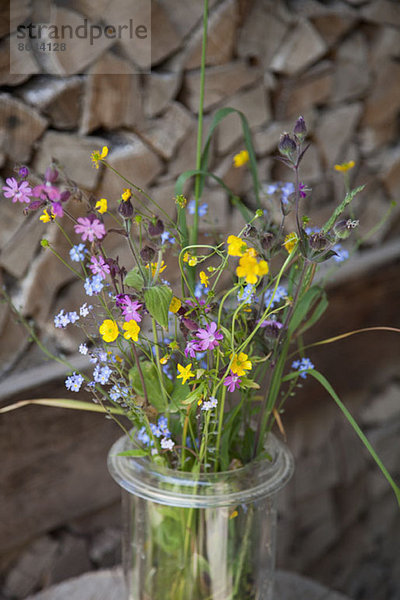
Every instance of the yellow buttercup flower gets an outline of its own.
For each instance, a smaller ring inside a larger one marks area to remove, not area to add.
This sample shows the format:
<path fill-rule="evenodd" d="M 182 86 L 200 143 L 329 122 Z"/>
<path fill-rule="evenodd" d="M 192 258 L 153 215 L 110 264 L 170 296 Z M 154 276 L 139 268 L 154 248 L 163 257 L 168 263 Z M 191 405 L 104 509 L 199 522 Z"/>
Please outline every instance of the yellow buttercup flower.
<path fill-rule="evenodd" d="M 187 252 L 185 252 L 183 256 L 183 262 L 188 262 L 190 258 L 190 254 Z"/>
<path fill-rule="evenodd" d="M 228 255 L 233 256 L 237 256 L 242 257 L 247 250 L 248 250 L 247 243 L 239 237 L 232 235 L 230 235 L 227 240 L 228 246 Z"/>
<path fill-rule="evenodd" d="M 249 154 L 247 150 L 242 150 L 242 151 L 235 155 L 234 154 L 233 161 L 234 167 L 237 168 L 241 167 L 249 161 Z"/>
<path fill-rule="evenodd" d="M 287 234 L 284 241 L 284 246 L 287 251 L 289 254 L 293 251 L 296 246 L 298 241 L 298 237 L 296 233 L 292 231 L 292 233 Z"/>
<path fill-rule="evenodd" d="M 107 212 L 108 208 L 108 206 L 107 199 L 103 198 L 96 202 L 95 208 L 99 213 L 103 214 Z"/>
<path fill-rule="evenodd" d="M 200 280 L 202 285 L 203 284 L 207 289 L 209 286 L 209 278 L 204 271 L 201 271 L 199 275 L 200 275 Z"/>
<path fill-rule="evenodd" d="M 190 266 L 194 267 L 197 263 L 198 261 L 197 257 L 193 256 L 191 256 L 188 261 L 189 266 Z"/>
<path fill-rule="evenodd" d="M 118 326 L 116 322 L 110 319 L 105 319 L 98 329 L 102 337 L 105 342 L 112 342 L 116 340 L 119 334 Z"/>
<path fill-rule="evenodd" d="M 153 262 L 155 263 L 147 264 L 146 263 L 145 268 L 149 269 L 151 266 L 152 274 L 153 278 L 155 274 L 157 269 L 157 262 Z M 166 268 L 165 261 L 162 261 L 160 266 L 159 273 L 162 273 Z"/>
<path fill-rule="evenodd" d="M 109 151 L 107 146 L 104 146 L 101 151 L 101 153 L 99 150 L 95 150 L 91 155 L 91 159 L 94 164 L 95 168 L 99 168 L 99 161 L 107 157 Z"/>
<path fill-rule="evenodd" d="M 240 258 L 239 265 L 236 270 L 237 277 L 244 277 L 247 284 L 257 284 L 258 278 L 268 273 L 269 269 L 268 263 L 264 260 L 258 262 L 256 257 L 256 253 L 254 249 L 250 248 L 248 252 Z"/>
<path fill-rule="evenodd" d="M 125 332 L 123 335 L 124 338 L 128 340 L 131 339 L 137 342 L 138 340 L 138 335 L 140 331 L 140 327 L 136 321 L 132 319 L 122 325 Z"/>
<path fill-rule="evenodd" d="M 121 197 L 123 201 L 128 201 L 132 196 L 132 192 L 130 188 L 125 188 L 127 189 L 124 189 L 122 194 Z"/>
<path fill-rule="evenodd" d="M 171 301 L 169 308 L 169 311 L 173 313 L 177 313 L 181 307 L 182 305 L 182 303 L 180 299 L 174 296 Z"/>
<path fill-rule="evenodd" d="M 182 380 L 182 385 L 186 383 L 187 379 L 192 378 L 196 375 L 191 371 L 192 365 L 192 363 L 190 363 L 185 367 L 178 363 L 177 367 L 178 369 L 179 374 L 177 377 L 177 379 L 181 378 Z"/>
<path fill-rule="evenodd" d="M 171 358 L 169 354 L 166 354 L 164 357 L 160 358 L 160 364 L 164 365 L 167 364 L 168 360 Z"/>
<path fill-rule="evenodd" d="M 233 356 L 233 361 L 231 367 L 231 371 L 235 374 L 239 376 L 245 376 L 246 372 L 252 369 L 252 364 L 250 360 L 248 360 L 248 355 L 244 353 L 239 353 L 239 355 L 235 354 L 236 355 L 230 355 L 231 360 Z"/>
<path fill-rule="evenodd" d="M 51 221 L 52 220 L 54 220 L 55 216 L 52 210 L 49 215 L 48 209 L 44 209 L 43 213 L 39 218 L 43 223 L 47 223 Z"/>
<path fill-rule="evenodd" d="M 355 165 L 355 161 L 353 160 L 339 164 L 337 164 L 333 167 L 336 171 L 345 173 L 346 172 L 353 168 Z"/>

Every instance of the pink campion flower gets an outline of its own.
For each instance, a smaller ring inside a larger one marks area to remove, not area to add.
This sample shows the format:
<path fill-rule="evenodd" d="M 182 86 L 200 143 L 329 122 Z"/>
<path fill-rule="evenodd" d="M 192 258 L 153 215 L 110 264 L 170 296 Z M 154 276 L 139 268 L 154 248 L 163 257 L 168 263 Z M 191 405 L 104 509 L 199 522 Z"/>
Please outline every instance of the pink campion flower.
<path fill-rule="evenodd" d="M 60 200 L 61 193 L 58 188 L 50 184 L 49 182 L 47 182 L 38 185 L 33 188 L 33 196 L 34 196 L 43 200 L 49 200 L 53 202 L 56 202 Z"/>
<path fill-rule="evenodd" d="M 21 181 L 20 183 L 13 177 L 5 179 L 7 185 L 2 188 L 5 198 L 12 198 L 12 202 L 30 203 L 31 200 L 29 196 L 32 194 L 32 190 L 29 185 L 28 181 Z"/>
<path fill-rule="evenodd" d="M 125 294 L 121 294 L 117 296 L 116 301 L 117 306 L 122 309 L 122 313 L 126 321 L 135 320 L 133 321 L 140 322 L 142 319 L 142 317 L 138 311 L 143 306 L 137 301 L 132 299 L 129 295 Z"/>
<path fill-rule="evenodd" d="M 198 344 L 199 343 L 195 340 L 189 340 L 185 348 L 184 352 L 186 357 L 190 356 L 192 358 L 196 358 L 196 352 L 199 351 Z"/>
<path fill-rule="evenodd" d="M 198 348 L 200 351 L 211 350 L 219 345 L 219 340 L 223 340 L 223 336 L 220 331 L 217 330 L 217 325 L 215 322 L 211 322 L 203 329 L 199 329 L 195 336 L 199 339 Z"/>
<path fill-rule="evenodd" d="M 106 279 L 107 274 L 110 274 L 110 269 L 109 265 L 105 262 L 103 256 L 99 255 L 99 257 L 93 256 L 91 258 L 91 263 L 89 266 L 90 269 L 94 275 L 99 274 L 102 279 Z"/>
<path fill-rule="evenodd" d="M 51 209 L 55 216 L 61 218 L 64 214 L 64 212 L 61 202 L 52 202 L 51 207 Z"/>
<path fill-rule="evenodd" d="M 75 232 L 79 235 L 80 233 L 82 241 L 88 240 L 92 242 L 96 239 L 102 239 L 106 234 L 104 224 L 95 218 L 92 219 L 88 217 L 80 217 L 77 219 L 77 223 L 74 227 Z"/>
<path fill-rule="evenodd" d="M 230 375 L 228 375 L 225 379 L 223 383 L 228 389 L 229 392 L 234 392 L 235 390 L 240 388 L 241 380 L 239 376 L 235 374 L 231 371 Z"/>

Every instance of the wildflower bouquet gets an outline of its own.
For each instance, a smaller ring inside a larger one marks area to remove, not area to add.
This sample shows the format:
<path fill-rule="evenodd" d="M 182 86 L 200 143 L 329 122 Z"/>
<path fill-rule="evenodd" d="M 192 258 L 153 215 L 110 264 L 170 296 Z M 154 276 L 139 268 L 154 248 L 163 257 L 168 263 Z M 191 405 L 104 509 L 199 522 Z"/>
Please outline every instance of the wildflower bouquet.
<path fill-rule="evenodd" d="M 312 192 L 300 178 L 301 163 L 308 147 L 306 122 L 299 116 L 291 132 L 282 134 L 277 157 L 294 175 L 292 182 L 260 184 L 249 127 L 244 114 L 228 107 L 217 111 L 202 148 L 202 108 L 200 104 L 196 169 L 182 174 L 176 182 L 176 219 L 171 218 L 145 191 L 111 167 L 107 146 L 92 153 L 93 168 L 103 165 L 121 179 L 120 197 L 93 199 L 77 188 L 55 163 L 48 167 L 43 182 L 34 181 L 25 166 L 18 168 L 18 176 L 7 178 L 3 197 L 24 205 L 25 212 L 38 211 L 44 225 L 61 230 L 70 247 L 68 256 L 62 256 L 46 237 L 41 240 L 42 250 L 53 253 L 81 282 L 88 299 L 73 311 L 61 310 L 54 318 L 55 328 L 80 327 L 86 339 L 78 346 L 93 366 L 81 372 L 72 369 L 64 383 L 69 392 L 90 391 L 97 410 L 118 422 L 133 443 L 123 456 L 199 476 L 230 471 L 267 458 L 266 441 L 275 424 L 283 431 L 282 415 L 287 401 L 308 376 L 315 378 L 336 402 L 381 469 L 400 501 L 400 490 L 325 377 L 315 367 L 305 352 L 302 335 L 317 323 L 329 304 L 320 278 L 317 284 L 315 276 L 321 264 L 345 259 L 347 250 L 340 245 L 359 224 L 348 211 L 352 200 L 363 188 L 350 189 L 346 174 L 352 163 L 336 166 L 345 174 L 346 196 L 325 224 L 317 229 L 303 210 L 303 200 Z M 137 579 L 143 571 L 145 598 L 177 600 L 211 598 L 258 598 L 249 564 L 251 553 L 250 532 L 258 526 L 253 505 L 228 514 L 229 523 L 211 513 L 205 516 L 188 507 L 174 513 L 169 506 L 152 504 L 148 526 L 156 532 L 145 552 L 156 561 L 133 567 Z M 243 127 L 245 149 L 233 158 L 235 168 L 250 168 L 253 184 L 253 202 L 244 203 L 207 167 L 211 138 L 220 121 L 236 111 Z M 243 218 L 243 228 L 223 236 L 199 235 L 199 220 L 206 217 L 207 206 L 202 200 L 206 177 L 212 177 L 222 185 Z M 223 576 L 216 571 L 204 547 L 210 530 L 217 524 L 227 536 L 225 551 L 232 562 Z M 53 359 L 69 364 L 67 358 L 49 353 L 31 323 L 21 315 L 5 288 L 3 294 L 44 352 Z M 109 249 L 108 241 L 118 235 L 129 250 L 129 259 L 124 265 Z M 194 197 L 189 203 L 183 193 L 184 183 L 194 177 Z M 80 409 L 93 408 L 90 403 L 61 400 L 56 404 Z M 204 93 L 205 33 L 203 39 L 201 86 Z M 178 281 L 167 281 L 178 273 Z M 221 589 L 214 596 L 209 589 Z"/>
<path fill-rule="evenodd" d="M 265 457 L 265 441 L 275 423 L 283 430 L 281 417 L 286 402 L 309 375 L 317 379 L 334 399 L 369 450 L 400 499 L 400 491 L 331 386 L 304 353 L 302 335 L 317 322 L 328 306 L 322 284 L 313 282 L 319 266 L 329 260 L 342 261 L 346 252 L 339 246 L 358 224 L 344 214 L 360 188 L 349 190 L 328 221 L 319 229 L 310 226 L 310 219 L 302 213 L 302 200 L 311 192 L 300 180 L 301 161 L 307 149 L 305 120 L 300 116 L 291 133 L 281 135 L 278 158 L 295 173 L 293 183 L 259 185 L 251 140 L 246 135 L 246 149 L 234 157 L 235 167 L 252 169 L 257 207 L 252 208 L 233 198 L 244 218 L 242 230 L 200 244 L 197 225 L 206 211 L 200 199 L 207 167 L 207 152 L 213 130 L 230 108 L 216 114 L 198 170 L 184 174 L 178 181 L 176 198 L 177 220 L 173 220 L 142 189 L 115 171 L 121 178 L 121 196 L 117 199 L 92 199 L 79 192 L 83 215 L 76 218 L 71 210 L 77 191 L 67 178 L 63 180 L 54 164 L 48 167 L 43 183 L 32 184 L 27 167 L 20 167 L 17 178 L 8 178 L 3 189 L 4 197 L 25 205 L 25 212 L 41 211 L 39 218 L 50 227 L 58 227 L 70 244 L 69 256 L 63 258 L 46 238 L 42 239 L 43 250 L 53 252 L 82 283 L 88 300 L 74 311 L 61 310 L 54 318 L 55 328 L 80 327 L 86 336 L 78 351 L 90 358 L 91 370 L 69 373 L 64 385 L 73 393 L 83 389 L 90 391 L 99 410 L 116 420 L 130 436 L 134 446 L 123 455 L 146 458 L 157 464 L 192 473 L 212 473 L 231 470 Z M 129 249 L 129 262 L 124 265 L 106 249 L 108 236 L 121 236 Z M 196 176 L 195 199 L 189 204 L 180 191 L 187 177 Z M 108 147 L 92 153 L 93 166 L 114 169 L 107 161 Z M 173 287 L 165 278 L 168 263 L 168 273 L 179 272 L 179 279 Z M 31 324 L 21 317 L 38 343 L 42 344 Z M 73 238 L 67 233 L 66 220 L 72 221 Z M 337 170 L 347 171 L 352 165 L 337 165 Z M 240 598 L 242 587 L 238 584 L 234 597 Z M 189 212 L 193 213 L 193 224 L 189 225 Z M 285 225 L 291 216 L 293 227 Z M 160 591 L 164 586 L 164 579 L 159 580 Z M 186 525 L 193 518 L 185 515 Z"/>

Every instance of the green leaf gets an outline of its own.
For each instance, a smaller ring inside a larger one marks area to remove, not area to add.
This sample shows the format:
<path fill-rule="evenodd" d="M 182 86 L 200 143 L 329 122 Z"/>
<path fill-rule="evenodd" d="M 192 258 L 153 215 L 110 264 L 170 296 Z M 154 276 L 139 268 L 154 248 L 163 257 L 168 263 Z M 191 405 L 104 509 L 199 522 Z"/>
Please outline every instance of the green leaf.
<path fill-rule="evenodd" d="M 167 403 L 162 392 L 162 384 L 160 380 L 158 371 L 155 365 L 151 361 L 145 360 L 140 362 L 140 365 L 144 380 L 148 398 L 150 404 L 156 408 L 158 412 L 165 412 L 167 408 Z M 144 396 L 144 392 L 138 367 L 136 365 L 129 370 L 129 377 L 133 388 L 138 395 Z M 168 385 L 171 389 L 172 384 L 168 378 L 163 381 L 167 389 Z"/>
<path fill-rule="evenodd" d="M 254 381 L 250 379 L 246 378 L 241 378 L 241 387 L 247 389 L 249 388 L 254 389 L 260 389 L 260 385 Z"/>
<path fill-rule="evenodd" d="M 142 290 L 144 285 L 144 281 L 138 266 L 136 266 L 130 271 L 129 271 L 125 277 L 124 282 L 126 285 L 138 291 Z"/>
<path fill-rule="evenodd" d="M 297 304 L 292 317 L 289 324 L 288 329 L 289 336 L 294 333 L 299 326 L 306 317 L 308 312 L 313 304 L 319 297 L 323 292 L 322 288 L 317 286 L 313 286 L 303 295 Z"/>
<path fill-rule="evenodd" d="M 141 457 L 146 456 L 148 455 L 148 451 L 141 449 L 137 449 L 133 450 L 130 450 L 121 452 L 116 456 L 131 457 Z"/>
<path fill-rule="evenodd" d="M 400 489 L 396 484 L 385 467 L 370 443 L 347 408 L 341 401 L 326 378 L 322 374 L 315 370 L 310 370 L 309 374 L 315 378 L 325 389 L 331 396 L 359 437 L 393 489 L 400 507 Z"/>
<path fill-rule="evenodd" d="M 322 291 L 322 295 L 321 299 L 314 310 L 313 313 L 299 333 L 302 334 L 316 323 L 318 322 L 324 312 L 325 312 L 329 305 L 325 291 Z"/>
<path fill-rule="evenodd" d="M 182 404 L 186 406 L 193 403 L 193 402 L 197 400 L 203 395 L 204 391 L 204 385 L 200 385 L 194 390 L 190 393 L 182 403 Z"/>
<path fill-rule="evenodd" d="M 169 406 L 169 412 L 177 412 L 182 409 L 183 401 L 187 399 L 190 393 L 190 387 L 186 382 L 183 386 L 181 380 L 175 380 L 173 390 L 171 396 L 171 403 Z"/>
<path fill-rule="evenodd" d="M 64 408 L 76 410 L 80 410 L 105 414 L 109 413 L 121 415 L 125 414 L 123 409 L 118 407 L 110 407 L 104 408 L 103 406 L 89 402 L 69 399 L 55 398 L 47 398 L 45 399 L 33 399 L 20 401 L 4 407 L 0 409 L 0 413 L 3 413 L 18 409 L 31 404 L 34 405 L 41 405 L 56 408 Z"/>
<path fill-rule="evenodd" d="M 347 193 L 342 203 L 336 208 L 334 212 L 330 218 L 325 224 L 321 230 L 321 234 L 325 234 L 329 232 L 329 231 L 333 226 L 340 215 L 344 212 L 345 208 L 349 205 L 355 196 L 365 188 L 365 184 L 354 189 Z"/>
<path fill-rule="evenodd" d="M 172 290 L 167 286 L 162 285 L 158 286 L 155 286 L 145 290 L 144 297 L 147 309 L 152 317 L 156 320 L 158 324 L 165 328 L 168 328 L 168 313 L 173 295 Z"/>

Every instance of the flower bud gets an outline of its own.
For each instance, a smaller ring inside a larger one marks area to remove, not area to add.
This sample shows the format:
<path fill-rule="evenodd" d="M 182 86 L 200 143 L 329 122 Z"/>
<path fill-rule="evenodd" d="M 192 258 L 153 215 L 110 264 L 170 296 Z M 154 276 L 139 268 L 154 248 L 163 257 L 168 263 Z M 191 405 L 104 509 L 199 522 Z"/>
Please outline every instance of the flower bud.
<path fill-rule="evenodd" d="M 128 201 L 121 201 L 118 207 L 118 211 L 121 216 L 125 219 L 130 219 L 133 215 L 134 210 L 130 200 L 126 200 Z"/>
<path fill-rule="evenodd" d="M 333 229 L 336 236 L 341 239 L 346 239 L 350 234 L 352 229 L 356 228 L 360 222 L 357 220 L 346 219 L 348 220 L 343 220 L 339 221 L 335 224 Z"/>
<path fill-rule="evenodd" d="M 60 201 L 63 202 L 67 201 L 70 197 L 70 191 L 66 190 L 65 190 L 61 193 L 60 197 Z"/>
<path fill-rule="evenodd" d="M 320 233 L 314 233 L 310 235 L 309 240 L 310 247 L 316 250 L 323 250 L 327 245 L 328 241 L 325 236 L 324 236 Z"/>
<path fill-rule="evenodd" d="M 155 251 L 152 247 L 148 246 L 144 246 L 140 252 L 140 255 L 143 261 L 147 263 L 152 261 L 155 255 Z"/>
<path fill-rule="evenodd" d="M 263 250 L 268 250 L 272 247 L 274 240 L 275 237 L 273 233 L 268 232 L 264 234 L 263 235 L 260 241 Z"/>
<path fill-rule="evenodd" d="M 288 133 L 285 133 L 281 135 L 279 144 L 278 148 L 281 154 L 285 155 L 291 158 L 296 151 L 297 147 L 295 142 L 290 136 Z"/>
<path fill-rule="evenodd" d="M 156 237 L 161 235 L 164 231 L 164 225 L 161 219 L 155 217 L 154 221 L 150 221 L 148 228 L 148 232 L 151 237 Z"/>
<path fill-rule="evenodd" d="M 25 179 L 27 178 L 29 174 L 29 170 L 26 166 L 22 166 L 19 170 L 18 173 L 19 177 L 23 178 L 21 179 Z"/>
<path fill-rule="evenodd" d="M 247 224 L 245 228 L 243 233 L 243 237 L 253 237 L 255 236 L 257 232 L 256 228 L 252 225 L 251 224 Z"/>
<path fill-rule="evenodd" d="M 189 330 L 192 331 L 196 331 L 199 329 L 199 325 L 194 321 L 192 319 L 186 318 L 182 318 L 182 322 L 185 327 Z"/>
<path fill-rule="evenodd" d="M 53 167 L 48 167 L 45 172 L 45 180 L 51 183 L 53 183 L 57 180 L 58 176 L 58 171 Z"/>
<path fill-rule="evenodd" d="M 46 239 L 42 239 L 40 243 L 42 247 L 44 247 L 45 248 L 50 246 L 49 241 Z"/>
<path fill-rule="evenodd" d="M 301 115 L 296 122 L 293 131 L 294 134 L 298 139 L 301 143 L 303 141 L 306 135 L 307 131 L 306 125 L 303 117 Z"/>

